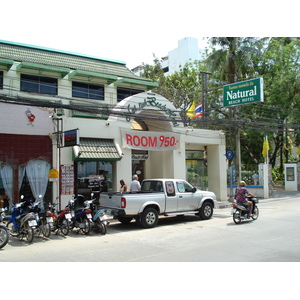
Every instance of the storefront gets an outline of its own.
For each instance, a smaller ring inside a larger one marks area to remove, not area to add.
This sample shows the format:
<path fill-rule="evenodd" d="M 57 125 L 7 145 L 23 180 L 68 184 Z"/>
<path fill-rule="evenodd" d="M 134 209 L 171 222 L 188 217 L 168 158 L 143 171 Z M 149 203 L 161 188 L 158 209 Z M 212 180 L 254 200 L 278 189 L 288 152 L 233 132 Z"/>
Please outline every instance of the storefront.
<path fill-rule="evenodd" d="M 63 148 L 61 155 L 61 164 L 74 167 L 74 192 L 88 195 L 92 192 L 99 192 L 104 190 L 115 191 L 119 190 L 119 182 L 122 178 L 129 186 L 133 174 L 138 174 L 140 182 L 145 178 L 178 178 L 185 179 L 202 189 L 208 189 L 215 192 L 219 200 L 227 200 L 226 180 L 225 137 L 222 132 L 209 130 L 195 129 L 184 127 L 174 106 L 165 98 L 157 94 L 144 92 L 127 98 L 119 102 L 112 111 L 107 120 L 92 120 L 87 121 L 79 118 L 64 118 L 64 127 L 66 131 L 78 126 L 80 133 L 80 144 L 71 148 Z M 63 203 L 67 202 L 71 193 L 61 194 Z"/>
<path fill-rule="evenodd" d="M 49 171 L 52 167 L 52 141 L 48 133 L 53 131 L 52 123 L 49 119 L 49 113 L 36 107 L 30 108 L 21 105 L 17 106 L 14 105 L 1 103 L 0 109 L 3 122 L 0 137 L 1 142 L 0 155 L 0 195 L 1 199 L 5 199 L 5 206 L 12 207 L 12 204 L 20 201 L 20 196 L 24 195 L 25 199 L 35 200 L 41 195 L 46 202 L 52 201 L 52 184 L 48 181 Z"/>

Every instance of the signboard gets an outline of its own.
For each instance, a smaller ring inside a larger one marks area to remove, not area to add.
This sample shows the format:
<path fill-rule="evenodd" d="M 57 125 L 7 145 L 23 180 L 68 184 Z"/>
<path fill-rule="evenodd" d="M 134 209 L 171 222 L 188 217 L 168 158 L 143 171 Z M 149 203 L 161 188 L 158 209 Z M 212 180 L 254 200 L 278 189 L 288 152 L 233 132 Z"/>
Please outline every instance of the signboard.
<path fill-rule="evenodd" d="M 73 129 L 75 130 L 71 130 L 63 132 L 63 147 L 69 147 L 79 145 L 79 129 Z"/>
<path fill-rule="evenodd" d="M 159 132 L 131 130 L 122 130 L 122 134 L 123 146 L 124 148 L 128 148 L 141 150 L 160 151 L 174 150 L 178 148 L 180 137 L 176 134 L 168 132 Z"/>
<path fill-rule="evenodd" d="M 49 181 L 56 181 L 58 178 L 59 173 L 57 169 L 50 169 L 49 173 L 48 174 Z"/>
<path fill-rule="evenodd" d="M 258 102 L 264 102 L 263 91 L 263 78 L 257 78 L 255 79 L 249 80 L 241 82 L 231 84 L 223 86 L 223 99 L 224 107 L 226 107 L 244 104 Z"/>
<path fill-rule="evenodd" d="M 61 172 L 61 181 L 60 183 L 61 195 L 65 195 L 74 194 L 74 166 L 72 165 L 62 165 L 60 166 Z"/>

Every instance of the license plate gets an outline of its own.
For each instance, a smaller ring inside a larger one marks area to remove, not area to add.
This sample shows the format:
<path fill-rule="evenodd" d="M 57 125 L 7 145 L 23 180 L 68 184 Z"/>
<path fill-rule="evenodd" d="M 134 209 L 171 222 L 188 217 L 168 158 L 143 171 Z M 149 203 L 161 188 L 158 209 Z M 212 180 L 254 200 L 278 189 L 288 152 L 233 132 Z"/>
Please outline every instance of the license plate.
<path fill-rule="evenodd" d="M 53 218 L 51 217 L 47 217 L 47 223 L 53 223 Z"/>
<path fill-rule="evenodd" d="M 37 224 L 36 220 L 29 220 L 28 222 L 29 226 L 34 227 L 32 226 L 37 226 Z"/>
<path fill-rule="evenodd" d="M 88 219 L 91 219 L 92 218 L 91 214 L 88 214 L 86 215 Z"/>
<path fill-rule="evenodd" d="M 234 208 L 231 209 L 231 214 L 234 214 L 236 211 L 236 209 Z"/>
<path fill-rule="evenodd" d="M 106 214 L 110 215 L 111 213 L 111 209 L 107 209 L 106 212 Z"/>
<path fill-rule="evenodd" d="M 65 215 L 66 220 L 67 219 L 71 219 L 72 218 L 70 213 L 66 214 Z"/>

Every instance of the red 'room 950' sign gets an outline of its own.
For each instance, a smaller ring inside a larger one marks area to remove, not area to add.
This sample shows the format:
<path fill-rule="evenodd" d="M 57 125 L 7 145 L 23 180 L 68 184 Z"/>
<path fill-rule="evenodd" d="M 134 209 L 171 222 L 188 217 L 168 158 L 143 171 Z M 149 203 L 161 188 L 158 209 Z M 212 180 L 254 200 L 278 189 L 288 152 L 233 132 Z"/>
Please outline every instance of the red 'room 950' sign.
<path fill-rule="evenodd" d="M 179 144 L 179 135 L 173 133 L 165 132 L 138 131 L 132 131 L 122 130 L 123 147 L 128 148 L 141 150 L 160 151 L 174 150 L 178 148 Z"/>

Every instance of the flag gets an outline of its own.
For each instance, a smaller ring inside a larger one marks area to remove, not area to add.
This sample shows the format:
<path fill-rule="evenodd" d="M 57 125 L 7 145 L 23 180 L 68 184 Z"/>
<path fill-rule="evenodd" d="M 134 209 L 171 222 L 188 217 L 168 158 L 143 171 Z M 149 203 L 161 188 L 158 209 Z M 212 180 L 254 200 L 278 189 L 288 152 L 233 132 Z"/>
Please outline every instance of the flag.
<path fill-rule="evenodd" d="M 194 103 L 193 101 L 189 109 L 186 114 L 186 115 L 192 119 L 202 116 L 203 113 L 202 108 L 202 103 L 200 103 L 196 108 Z"/>
<path fill-rule="evenodd" d="M 196 118 L 202 116 L 203 112 L 202 109 L 203 111 L 202 104 L 201 102 L 196 108 L 195 110 L 195 114 L 193 118 Z"/>
<path fill-rule="evenodd" d="M 270 149 L 268 141 L 268 140 L 267 136 L 264 140 L 262 153 L 263 157 L 267 157 L 268 153 L 268 152 Z"/>
<path fill-rule="evenodd" d="M 193 101 L 192 103 L 186 114 L 186 115 L 192 119 L 193 117 L 194 119 L 195 113 L 195 106 Z"/>

